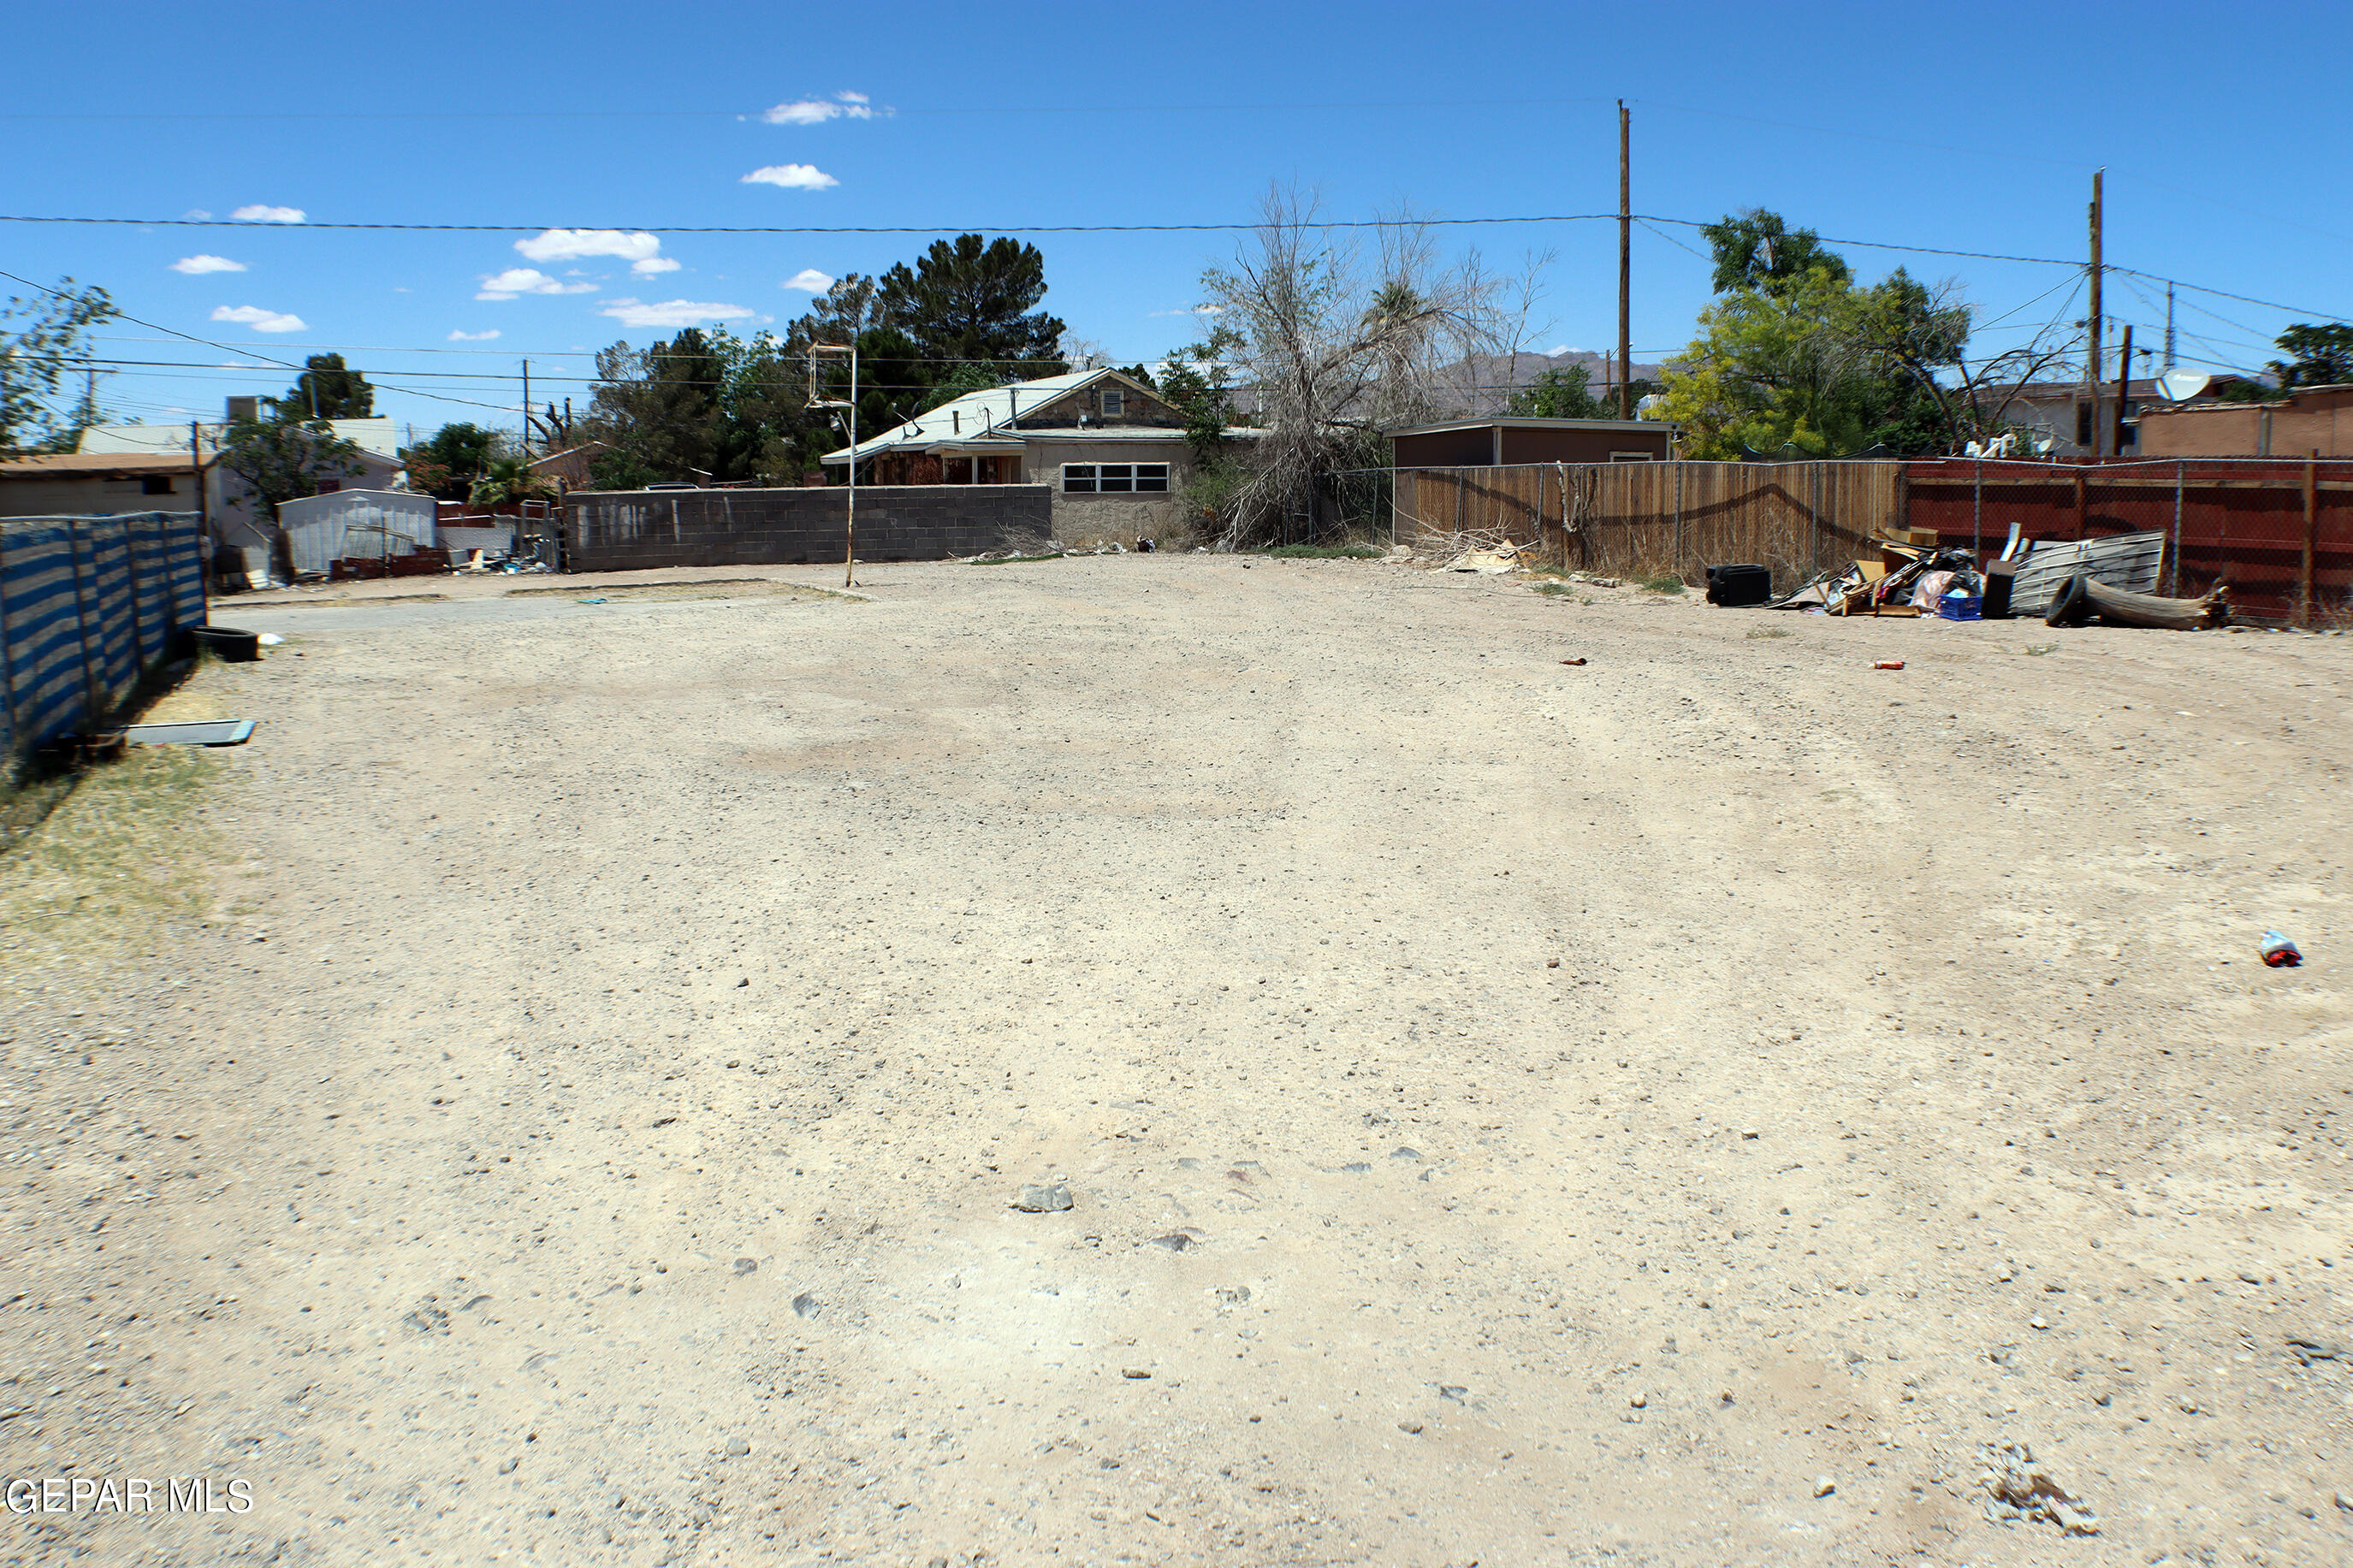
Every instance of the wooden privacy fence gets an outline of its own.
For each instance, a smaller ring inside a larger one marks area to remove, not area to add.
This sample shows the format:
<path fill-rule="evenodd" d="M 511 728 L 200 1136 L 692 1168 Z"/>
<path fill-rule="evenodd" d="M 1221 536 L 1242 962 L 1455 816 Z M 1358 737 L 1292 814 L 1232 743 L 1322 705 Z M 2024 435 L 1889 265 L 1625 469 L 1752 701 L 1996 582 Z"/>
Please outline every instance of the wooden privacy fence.
<path fill-rule="evenodd" d="M 1743 562 L 1768 565 L 1778 586 L 1793 587 L 1819 572 L 1855 558 L 1873 533 L 1896 525 L 1901 513 L 1901 464 L 1894 461 L 1832 461 L 1757 464 L 1676 461 L 1412 469 L 1397 473 L 1392 535 L 1399 543 L 1463 533 L 1493 535 L 1536 547 L 1554 564 L 1620 575 L 1671 574 L 1696 583 L 1708 563 Z"/>
<path fill-rule="evenodd" d="M 1470 534 L 1535 545 L 1546 563 L 1618 575 L 1672 574 L 1696 584 L 1707 563 L 1753 563 L 1770 566 L 1778 593 L 1872 551 L 1873 535 L 1907 527 L 1935 529 L 1941 544 L 1995 554 L 2015 522 L 2025 540 L 2051 544 L 2153 530 L 2168 535 L 2163 593 L 2190 597 L 2226 584 L 2236 613 L 2248 619 L 2301 623 L 2353 618 L 2353 460 L 2215 458 L 2121 463 L 2032 463 L 1959 458 L 1740 464 L 1690 461 L 1397 470 L 1389 521 L 1399 543 Z"/>
<path fill-rule="evenodd" d="M 0 522 L 0 760 L 13 759 L 59 736 L 98 724 L 146 671 L 174 657 L 185 631 L 206 622 L 203 546 L 197 514 L 148 512 L 112 516 L 9 519 Z"/>

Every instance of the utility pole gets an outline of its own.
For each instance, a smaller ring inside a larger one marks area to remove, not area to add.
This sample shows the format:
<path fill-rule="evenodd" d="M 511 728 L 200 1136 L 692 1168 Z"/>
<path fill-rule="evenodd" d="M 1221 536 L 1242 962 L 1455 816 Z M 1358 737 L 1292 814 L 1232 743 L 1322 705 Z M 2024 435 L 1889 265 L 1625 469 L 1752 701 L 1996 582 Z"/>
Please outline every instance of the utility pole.
<path fill-rule="evenodd" d="M 2103 169 L 2094 172 L 2089 216 L 2089 289 L 2088 345 L 2084 382 L 2091 406 L 2091 457 L 2100 457 L 2102 428 L 2099 380 L 2102 363 L 2103 310 Z"/>
<path fill-rule="evenodd" d="M 1619 415 L 1622 421 L 1632 417 L 1630 385 L 1630 116 L 1623 100 L 1619 100 L 1620 194 L 1619 279 L 1619 333 L 1617 355 L 1619 369 Z"/>
<path fill-rule="evenodd" d="M 2163 371 L 2169 374 L 2176 367 L 2175 284 L 2168 279 L 2167 298 L 2167 311 L 2163 361 Z"/>
<path fill-rule="evenodd" d="M 2133 343 L 2133 327 L 2126 323 L 2123 332 L 2120 359 L 2116 385 L 2116 408 L 2114 418 L 2112 454 L 2121 458 L 2126 442 L 2126 417 Z"/>
<path fill-rule="evenodd" d="M 522 455 L 526 465 L 530 459 L 531 416 L 531 401 L 528 358 L 522 360 Z"/>

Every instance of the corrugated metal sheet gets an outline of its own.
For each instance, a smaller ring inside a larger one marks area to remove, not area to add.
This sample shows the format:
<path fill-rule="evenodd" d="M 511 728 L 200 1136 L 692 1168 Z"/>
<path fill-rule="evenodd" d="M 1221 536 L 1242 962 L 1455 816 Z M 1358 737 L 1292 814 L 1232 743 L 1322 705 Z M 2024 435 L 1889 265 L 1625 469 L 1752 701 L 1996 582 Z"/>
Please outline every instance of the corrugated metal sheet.
<path fill-rule="evenodd" d="M 144 671 L 170 655 L 178 630 L 204 623 L 202 543 L 196 514 L 146 512 L 105 517 L 14 519 L 0 522 L 0 752 L 13 755 L 97 721 Z"/>
<path fill-rule="evenodd" d="M 288 539 L 293 571 L 328 573 L 333 562 L 355 552 L 370 557 L 434 548 L 437 543 L 437 503 L 431 496 L 392 491 L 343 490 L 280 503 L 280 522 Z M 361 531 L 348 548 L 345 538 L 354 529 Z"/>

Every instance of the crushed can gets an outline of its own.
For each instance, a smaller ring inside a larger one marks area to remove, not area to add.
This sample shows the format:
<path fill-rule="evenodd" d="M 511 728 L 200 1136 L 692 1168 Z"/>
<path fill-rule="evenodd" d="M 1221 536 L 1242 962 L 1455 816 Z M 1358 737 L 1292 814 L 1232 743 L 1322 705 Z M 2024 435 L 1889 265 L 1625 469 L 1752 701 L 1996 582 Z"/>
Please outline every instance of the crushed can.
<path fill-rule="evenodd" d="M 2268 931 L 2263 933 L 2259 951 L 2263 963 L 2270 967 L 2293 967 L 2300 965 L 2303 957 L 2292 940 L 2279 931 Z"/>

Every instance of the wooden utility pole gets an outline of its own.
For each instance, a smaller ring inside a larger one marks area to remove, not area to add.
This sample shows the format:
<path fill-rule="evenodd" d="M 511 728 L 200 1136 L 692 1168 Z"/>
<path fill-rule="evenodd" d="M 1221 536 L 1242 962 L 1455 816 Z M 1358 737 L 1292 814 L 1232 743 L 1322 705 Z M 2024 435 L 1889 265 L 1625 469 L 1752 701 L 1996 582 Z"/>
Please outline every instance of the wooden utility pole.
<path fill-rule="evenodd" d="M 2113 426 L 2112 455 L 2121 458 L 2126 441 L 2126 400 L 2128 395 L 2129 372 L 2133 350 L 2133 326 L 2126 324 L 2122 337 L 2120 361 L 2116 384 L 2116 405 Z"/>
<path fill-rule="evenodd" d="M 1619 415 L 1621 421 L 1633 417 L 1630 384 L 1630 117 L 1623 100 L 1619 102 L 1620 192 L 1618 363 L 1619 370 Z"/>
<path fill-rule="evenodd" d="M 2092 198 L 2089 208 L 2089 267 L 2088 342 L 2084 385 L 2091 406 L 2091 456 L 2099 457 L 2102 439 L 2099 378 L 2102 358 L 2103 312 L 2103 273 L 2102 247 L 2104 169 L 2093 174 Z"/>
<path fill-rule="evenodd" d="M 522 416 L 521 455 L 526 465 L 530 459 L 531 430 L 531 399 L 528 358 L 522 360 Z"/>

